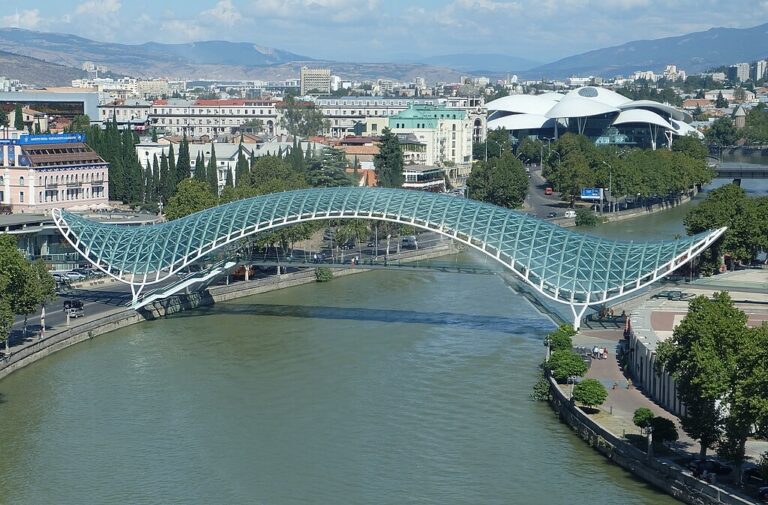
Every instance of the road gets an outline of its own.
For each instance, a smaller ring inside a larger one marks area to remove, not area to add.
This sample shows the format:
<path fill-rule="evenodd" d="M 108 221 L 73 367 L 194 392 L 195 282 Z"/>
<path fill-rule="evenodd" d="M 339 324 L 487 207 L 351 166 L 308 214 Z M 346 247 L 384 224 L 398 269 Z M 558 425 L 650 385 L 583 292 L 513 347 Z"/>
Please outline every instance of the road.
<path fill-rule="evenodd" d="M 549 195 L 544 195 L 544 190 L 547 185 L 546 180 L 542 177 L 540 168 L 535 168 L 531 167 L 530 173 L 528 195 L 526 202 L 527 206 L 527 211 L 537 217 L 546 219 L 549 212 L 556 212 L 557 217 L 563 217 L 564 212 L 569 208 L 567 204 L 561 201 L 555 194 Z"/>

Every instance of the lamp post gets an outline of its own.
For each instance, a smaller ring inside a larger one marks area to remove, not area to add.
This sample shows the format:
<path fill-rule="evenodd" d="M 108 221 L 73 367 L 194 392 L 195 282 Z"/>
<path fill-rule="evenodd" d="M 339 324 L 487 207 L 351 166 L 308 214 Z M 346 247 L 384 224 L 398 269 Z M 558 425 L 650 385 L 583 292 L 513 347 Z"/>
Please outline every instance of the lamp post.
<path fill-rule="evenodd" d="M 609 170 L 609 198 L 610 196 L 609 205 L 609 213 L 613 213 L 613 206 L 612 185 L 612 167 L 608 162 L 604 161 L 601 162 L 607 166 L 608 166 Z"/>
<path fill-rule="evenodd" d="M 503 150 L 503 149 L 502 145 L 498 142 L 494 140 L 490 139 L 486 137 L 485 148 L 485 160 L 487 163 L 488 159 L 488 142 L 490 141 L 495 143 L 500 149 L 500 154 Z"/>

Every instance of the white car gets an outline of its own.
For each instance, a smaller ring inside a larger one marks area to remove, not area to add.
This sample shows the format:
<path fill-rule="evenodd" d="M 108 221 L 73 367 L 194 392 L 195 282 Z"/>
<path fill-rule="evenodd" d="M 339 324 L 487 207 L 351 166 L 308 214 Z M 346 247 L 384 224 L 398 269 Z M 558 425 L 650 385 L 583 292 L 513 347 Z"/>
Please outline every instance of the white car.
<path fill-rule="evenodd" d="M 72 281 L 77 281 L 86 279 L 86 277 L 78 272 L 71 271 L 64 274 L 66 278 Z"/>

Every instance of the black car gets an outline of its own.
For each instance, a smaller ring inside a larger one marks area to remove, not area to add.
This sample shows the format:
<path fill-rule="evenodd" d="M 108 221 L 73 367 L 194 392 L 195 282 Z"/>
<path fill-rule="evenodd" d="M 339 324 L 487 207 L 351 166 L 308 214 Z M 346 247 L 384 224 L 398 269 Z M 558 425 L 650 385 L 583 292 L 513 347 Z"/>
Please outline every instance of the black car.
<path fill-rule="evenodd" d="M 553 211 L 547 214 L 547 218 L 553 218 L 557 217 L 557 213 Z"/>
<path fill-rule="evenodd" d="M 758 490 L 758 499 L 765 503 L 768 503 L 768 486 L 764 487 L 763 487 Z"/>
<path fill-rule="evenodd" d="M 759 486 L 768 486 L 768 480 L 764 478 L 759 468 L 750 468 L 745 470 L 743 480 L 744 483 Z"/>
<path fill-rule="evenodd" d="M 688 465 L 694 474 L 702 474 L 705 470 L 709 473 L 713 473 L 722 476 L 730 474 L 733 469 L 729 466 L 714 460 L 709 459 L 702 461 L 697 459 L 693 461 Z"/>

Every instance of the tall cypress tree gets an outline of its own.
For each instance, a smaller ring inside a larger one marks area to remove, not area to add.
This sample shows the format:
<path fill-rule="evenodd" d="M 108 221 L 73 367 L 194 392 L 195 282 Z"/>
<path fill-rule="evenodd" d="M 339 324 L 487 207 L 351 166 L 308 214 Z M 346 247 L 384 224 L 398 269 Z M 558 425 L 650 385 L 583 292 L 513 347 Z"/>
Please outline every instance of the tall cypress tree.
<path fill-rule="evenodd" d="M 168 161 L 168 157 L 166 157 L 165 153 L 162 153 L 160 160 L 160 187 L 159 191 L 161 200 L 166 205 L 174 192 L 175 174 L 171 172 Z"/>
<path fill-rule="evenodd" d="M 250 184 L 250 172 L 248 163 L 243 152 L 243 147 L 241 142 L 238 154 L 238 160 L 236 165 L 235 178 L 235 182 L 238 187 L 241 187 Z"/>
<path fill-rule="evenodd" d="M 17 103 L 15 107 L 14 124 L 14 128 L 21 131 L 24 129 L 24 125 L 22 107 L 21 103 Z"/>
<path fill-rule="evenodd" d="M 218 196 L 218 165 L 215 152 L 215 146 L 212 142 L 211 147 L 211 153 L 209 162 L 207 172 L 208 183 L 213 193 Z"/>
<path fill-rule="evenodd" d="M 156 153 L 153 158 L 152 169 L 148 174 L 145 194 L 144 199 L 145 203 L 156 203 L 158 199 L 159 175 L 161 169 Z"/>
<path fill-rule="evenodd" d="M 177 167 L 173 144 L 169 144 L 168 160 L 168 164 L 169 172 L 172 176 L 172 180 L 171 187 L 171 195 L 175 193 L 176 189 L 175 189 L 178 182 L 177 178 L 178 176 L 177 171 Z M 186 177 L 187 179 L 190 175 L 188 172 Z"/>
<path fill-rule="evenodd" d="M 196 159 L 194 170 L 194 176 L 193 174 L 194 179 L 201 182 L 207 182 L 206 169 L 204 159 L 201 152 L 198 152 L 198 155 Z"/>
<path fill-rule="evenodd" d="M 230 188 L 234 187 L 234 185 L 232 175 L 232 170 L 228 168 L 226 174 L 225 187 L 229 187 Z"/>
<path fill-rule="evenodd" d="M 374 160 L 375 171 L 379 186 L 384 187 L 397 188 L 401 187 L 404 181 L 403 168 L 403 158 L 402 151 L 397 136 L 391 132 L 390 128 L 384 128 L 381 140 L 380 149 L 379 153 L 375 155 Z"/>
<path fill-rule="evenodd" d="M 183 180 L 189 178 L 191 169 L 190 164 L 191 162 L 189 150 L 189 146 L 186 134 L 185 133 L 180 145 L 178 158 L 176 161 L 176 168 L 177 176 L 176 180 L 177 184 Z"/>

